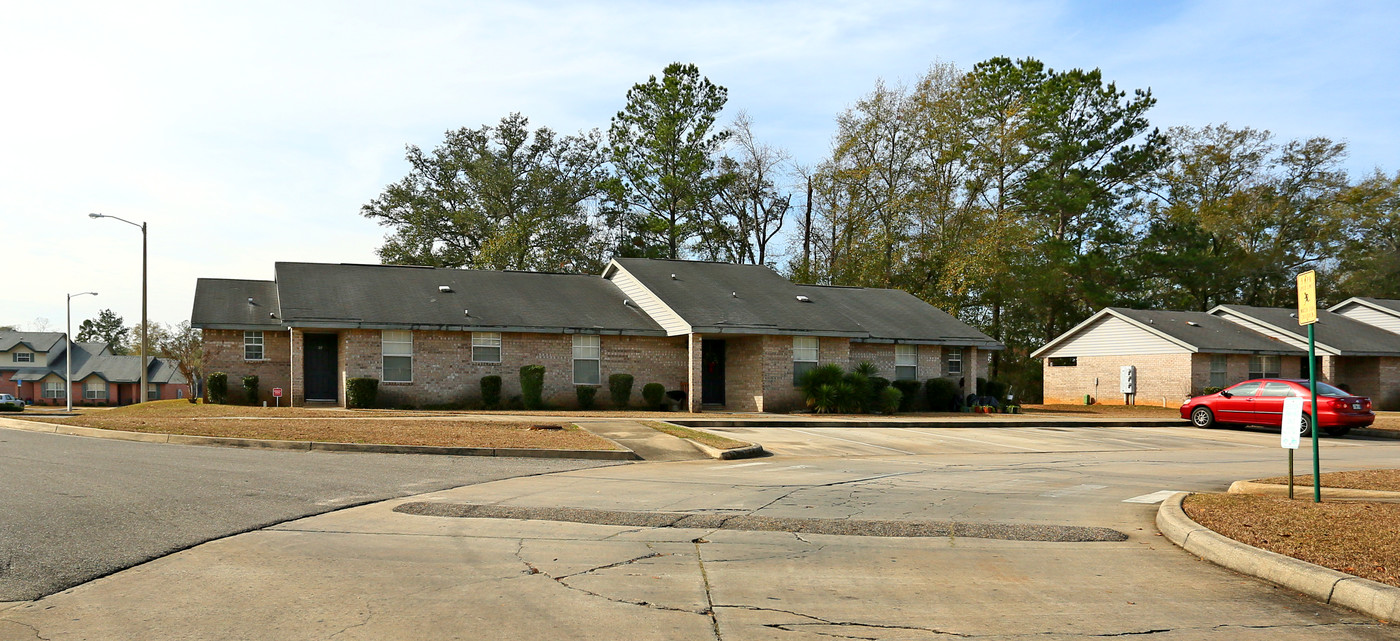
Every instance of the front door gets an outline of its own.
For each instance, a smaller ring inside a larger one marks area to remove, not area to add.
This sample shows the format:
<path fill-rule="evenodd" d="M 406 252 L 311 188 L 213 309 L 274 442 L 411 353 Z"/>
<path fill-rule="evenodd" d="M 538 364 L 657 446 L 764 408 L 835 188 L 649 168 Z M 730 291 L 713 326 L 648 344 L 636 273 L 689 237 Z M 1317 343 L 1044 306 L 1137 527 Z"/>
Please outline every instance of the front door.
<path fill-rule="evenodd" d="M 333 334 L 306 334 L 304 338 L 304 369 L 305 401 L 338 401 L 338 387 L 336 379 L 337 361 L 337 336 Z"/>
<path fill-rule="evenodd" d="M 725 340 L 702 339 L 702 403 L 721 405 L 725 404 Z"/>

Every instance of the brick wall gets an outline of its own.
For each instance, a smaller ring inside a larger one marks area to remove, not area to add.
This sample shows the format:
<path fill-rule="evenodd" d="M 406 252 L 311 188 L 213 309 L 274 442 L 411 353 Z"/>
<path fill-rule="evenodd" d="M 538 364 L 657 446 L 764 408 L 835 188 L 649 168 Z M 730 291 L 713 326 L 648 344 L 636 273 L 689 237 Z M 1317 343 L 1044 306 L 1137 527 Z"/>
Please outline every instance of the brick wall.
<path fill-rule="evenodd" d="M 244 334 L 243 330 L 228 330 L 206 329 L 203 333 L 206 351 L 206 374 L 221 372 L 228 374 L 229 402 L 245 403 L 242 390 L 242 376 L 255 375 L 259 377 L 259 400 L 273 404 L 271 389 L 275 387 L 289 388 L 291 373 L 290 361 L 291 353 L 288 332 L 283 330 L 264 330 L 264 359 L 255 361 L 244 360 Z"/>
<path fill-rule="evenodd" d="M 1378 362 L 1378 375 L 1380 390 L 1377 396 L 1372 397 L 1374 407 L 1381 410 L 1392 411 L 1400 410 L 1400 357 L 1379 357 Z"/>
<path fill-rule="evenodd" d="M 1044 403 L 1082 404 L 1084 394 L 1095 395 L 1094 378 L 1098 377 L 1097 402 L 1105 404 L 1124 404 L 1124 396 L 1120 392 L 1120 374 L 1122 365 L 1135 365 L 1137 369 L 1137 404 L 1163 406 L 1177 405 L 1190 394 L 1195 366 L 1193 356 L 1200 357 L 1205 355 L 1170 354 L 1078 357 L 1076 367 L 1051 367 L 1048 359 L 1044 359 Z M 1207 356 L 1204 362 L 1208 372 L 1209 360 Z"/>

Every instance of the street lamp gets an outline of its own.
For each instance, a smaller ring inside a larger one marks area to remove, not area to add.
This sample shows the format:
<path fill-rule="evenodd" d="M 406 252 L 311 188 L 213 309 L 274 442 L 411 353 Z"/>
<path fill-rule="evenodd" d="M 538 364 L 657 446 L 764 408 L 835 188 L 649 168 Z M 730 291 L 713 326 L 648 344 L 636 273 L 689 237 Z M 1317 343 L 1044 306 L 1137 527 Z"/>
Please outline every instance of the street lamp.
<path fill-rule="evenodd" d="M 67 303 L 66 326 L 65 338 L 66 342 L 65 357 L 65 385 L 66 411 L 72 412 L 71 358 L 73 342 L 71 336 L 71 298 L 83 295 L 92 295 L 96 296 L 97 292 L 88 291 L 75 294 L 71 293 L 67 294 Z"/>
<path fill-rule="evenodd" d="M 149 383 L 149 365 L 147 361 L 147 333 L 148 329 L 147 308 L 147 226 L 145 222 L 138 224 L 115 216 L 98 213 L 89 213 L 90 218 L 112 218 L 139 228 L 142 233 L 142 296 L 141 341 L 140 356 L 141 362 L 140 385 L 136 402 L 141 403 L 146 401 Z"/>

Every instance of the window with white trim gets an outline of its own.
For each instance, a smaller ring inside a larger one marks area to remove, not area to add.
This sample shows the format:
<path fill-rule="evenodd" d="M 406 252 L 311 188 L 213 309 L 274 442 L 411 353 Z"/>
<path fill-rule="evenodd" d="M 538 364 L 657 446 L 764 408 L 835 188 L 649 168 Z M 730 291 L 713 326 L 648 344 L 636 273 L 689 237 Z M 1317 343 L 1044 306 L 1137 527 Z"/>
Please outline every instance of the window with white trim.
<path fill-rule="evenodd" d="M 412 382 L 412 332 L 408 330 L 382 330 L 383 379 L 384 382 L 394 382 L 405 383 Z"/>
<path fill-rule="evenodd" d="M 573 359 L 573 384 L 578 385 L 597 385 L 601 384 L 600 361 L 600 336 L 596 335 L 574 334 L 573 339 L 572 355 Z"/>
<path fill-rule="evenodd" d="M 816 368 L 819 360 L 819 337 L 793 336 L 793 384 L 796 386 L 801 384 L 804 373 Z"/>
<path fill-rule="evenodd" d="M 502 338 L 500 332 L 472 332 L 472 361 L 479 363 L 500 363 L 502 352 Z"/>
<path fill-rule="evenodd" d="M 264 360 L 265 356 L 264 347 L 264 337 L 262 331 L 244 331 L 245 360 L 251 361 L 256 360 Z"/>
<path fill-rule="evenodd" d="M 159 384 L 153 383 L 148 384 L 147 400 L 160 400 L 160 395 Z"/>
<path fill-rule="evenodd" d="M 45 381 L 43 391 L 43 398 L 55 399 L 66 398 L 66 386 L 64 381 Z"/>
<path fill-rule="evenodd" d="M 34 353 L 30 352 L 14 352 L 12 355 L 12 361 L 16 363 L 34 363 Z"/>
<path fill-rule="evenodd" d="M 1276 378 L 1280 376 L 1281 370 L 1281 357 L 1277 355 L 1251 355 L 1250 360 L 1250 368 L 1249 379 L 1268 378 Z"/>
<path fill-rule="evenodd" d="M 1211 358 L 1208 387 L 1223 388 L 1228 384 L 1228 355 L 1224 354 L 1212 354 Z"/>
<path fill-rule="evenodd" d="M 950 375 L 960 375 L 962 371 L 963 348 L 959 347 L 948 347 L 946 353 L 947 373 Z"/>
<path fill-rule="evenodd" d="M 895 380 L 917 380 L 917 345 L 895 345 Z"/>
<path fill-rule="evenodd" d="M 108 397 L 108 382 L 97 378 L 84 382 L 84 399 L 89 400 L 106 400 Z"/>

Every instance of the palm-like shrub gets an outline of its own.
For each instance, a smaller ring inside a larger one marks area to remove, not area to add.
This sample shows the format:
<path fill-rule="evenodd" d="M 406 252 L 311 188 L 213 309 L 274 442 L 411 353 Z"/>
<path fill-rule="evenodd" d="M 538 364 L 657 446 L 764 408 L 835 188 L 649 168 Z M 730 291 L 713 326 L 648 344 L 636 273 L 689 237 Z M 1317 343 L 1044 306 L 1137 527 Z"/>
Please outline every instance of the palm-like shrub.
<path fill-rule="evenodd" d="M 899 409 L 903 398 L 903 394 L 899 389 L 892 387 L 885 387 L 880 394 L 880 410 L 887 414 L 895 414 Z"/>
<path fill-rule="evenodd" d="M 841 383 L 845 375 L 841 367 L 835 364 L 826 364 L 810 370 L 803 375 L 799 388 L 808 406 L 820 413 L 829 413 L 837 410 L 836 386 Z"/>

